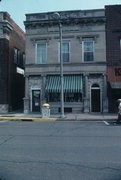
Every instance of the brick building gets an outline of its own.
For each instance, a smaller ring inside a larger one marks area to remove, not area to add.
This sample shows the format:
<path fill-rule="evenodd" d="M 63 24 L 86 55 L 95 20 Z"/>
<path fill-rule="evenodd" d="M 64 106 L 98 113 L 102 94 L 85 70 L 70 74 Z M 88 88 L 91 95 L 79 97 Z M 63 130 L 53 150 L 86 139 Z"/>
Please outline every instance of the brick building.
<path fill-rule="evenodd" d="M 79 113 L 82 112 L 107 112 L 108 110 L 107 96 L 106 61 L 106 53 L 105 30 L 105 12 L 103 8 L 98 10 L 68 11 L 63 11 L 59 12 L 60 16 L 60 19 L 56 19 L 55 12 L 42 13 L 34 14 L 27 14 L 25 24 L 27 40 L 26 41 L 26 64 L 25 75 L 26 81 L 24 105 L 24 113 L 33 112 L 41 112 L 41 106 L 44 102 L 48 102 L 51 106 L 51 113 L 60 113 L 60 48 L 59 25 L 59 20 L 62 25 L 62 52 L 63 62 L 64 84 L 64 108 L 65 112 Z"/>
<path fill-rule="evenodd" d="M 106 40 L 107 58 L 107 69 L 108 79 L 107 77 L 108 85 L 108 90 L 109 108 L 109 112 L 117 112 L 118 108 L 117 108 L 118 106 L 117 99 L 121 99 L 121 5 L 110 5 L 112 6 L 107 6 L 105 7 L 106 23 Z"/>
<path fill-rule="evenodd" d="M 0 112 L 3 113 L 13 110 L 19 109 L 23 107 L 24 87 L 24 68 L 25 48 L 25 34 L 11 18 L 9 14 L 6 12 L 0 12 Z"/>

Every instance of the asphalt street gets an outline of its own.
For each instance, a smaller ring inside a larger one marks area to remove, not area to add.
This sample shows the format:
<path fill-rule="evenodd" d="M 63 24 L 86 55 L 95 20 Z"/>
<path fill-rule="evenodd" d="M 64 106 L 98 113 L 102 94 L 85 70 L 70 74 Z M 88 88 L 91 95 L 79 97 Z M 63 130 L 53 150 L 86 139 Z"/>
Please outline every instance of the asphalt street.
<path fill-rule="evenodd" d="M 0 124 L 0 178 L 3 180 L 121 180 L 121 126 L 114 123 L 104 122 L 79 122 L 59 122 L 26 122 L 18 121 L 14 122 L 10 121 L 1 121 Z"/>

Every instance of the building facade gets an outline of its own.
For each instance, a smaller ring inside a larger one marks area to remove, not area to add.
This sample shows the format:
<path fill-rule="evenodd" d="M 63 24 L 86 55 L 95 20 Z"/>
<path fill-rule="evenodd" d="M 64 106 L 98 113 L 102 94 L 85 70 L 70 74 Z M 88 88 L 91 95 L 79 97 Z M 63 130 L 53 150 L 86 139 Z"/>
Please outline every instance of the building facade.
<path fill-rule="evenodd" d="M 6 12 L 0 12 L 0 88 L 0 112 L 3 113 L 14 110 L 19 109 L 23 107 L 24 87 L 24 78 L 23 74 L 24 70 L 24 63 L 23 63 L 25 56 L 25 35 L 24 33 L 11 18 L 10 15 Z"/>
<path fill-rule="evenodd" d="M 60 18 L 58 19 L 55 12 L 42 13 L 34 14 L 27 14 L 25 23 L 26 33 L 26 54 L 25 77 L 25 87 L 24 110 L 25 113 L 32 112 L 41 112 L 41 108 L 42 104 L 46 102 L 50 104 L 51 113 L 59 113 L 61 108 L 60 101 L 60 44 L 59 25 L 61 22 L 62 28 L 62 52 L 63 64 L 64 86 L 64 111 L 67 112 L 77 113 L 86 112 L 108 112 L 107 89 L 107 80 L 106 57 L 105 27 L 105 12 L 103 8 L 98 10 L 72 11 L 63 11 L 59 12 Z"/>
<path fill-rule="evenodd" d="M 118 105 L 117 100 L 120 99 L 121 99 L 121 25 L 120 21 L 121 17 L 121 5 L 110 5 L 112 6 L 107 6 L 105 7 L 106 23 L 106 33 L 107 59 L 107 72 L 108 76 L 107 80 L 108 84 L 108 90 L 109 108 L 109 112 L 117 112 L 118 110 Z"/>

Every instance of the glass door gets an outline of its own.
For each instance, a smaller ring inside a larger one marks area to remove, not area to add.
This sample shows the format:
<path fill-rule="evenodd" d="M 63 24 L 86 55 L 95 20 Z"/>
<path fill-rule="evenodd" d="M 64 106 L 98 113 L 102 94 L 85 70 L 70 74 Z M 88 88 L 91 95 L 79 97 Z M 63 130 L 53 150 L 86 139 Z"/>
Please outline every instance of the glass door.
<path fill-rule="evenodd" d="M 32 90 L 32 112 L 40 112 L 40 90 Z"/>

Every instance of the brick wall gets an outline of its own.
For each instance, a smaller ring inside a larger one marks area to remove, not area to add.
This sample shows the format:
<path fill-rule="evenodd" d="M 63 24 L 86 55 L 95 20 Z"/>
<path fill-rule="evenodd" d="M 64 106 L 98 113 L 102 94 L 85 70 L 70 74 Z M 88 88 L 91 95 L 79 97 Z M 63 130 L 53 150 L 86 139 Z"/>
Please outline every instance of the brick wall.
<path fill-rule="evenodd" d="M 5 37 L 0 39 L 0 112 L 4 111 L 13 110 L 20 108 L 23 106 L 24 90 L 24 76 L 20 74 L 18 74 L 16 70 L 17 66 L 23 68 L 21 65 L 17 64 L 15 64 L 13 60 L 14 54 L 14 53 L 13 49 L 16 48 L 20 50 L 20 52 L 21 56 L 24 52 L 25 54 L 25 35 L 24 33 L 18 25 L 11 19 L 9 14 L 6 12 L 1 12 L 0 15 L 0 21 L 2 21 L 3 27 L 1 28 L 1 32 L 3 33 L 2 37 Z M 9 26 L 11 27 L 9 30 Z"/>
<path fill-rule="evenodd" d="M 17 65 L 13 63 L 13 48 L 16 48 L 20 50 L 21 58 L 22 56 L 22 54 L 25 53 L 25 35 L 24 33 L 12 19 L 9 19 L 9 21 L 13 27 L 13 30 L 10 35 L 9 48 L 9 62 L 10 60 L 9 67 L 9 100 L 9 104 L 12 110 L 21 109 L 23 108 L 23 102 L 25 85 L 25 79 L 23 75 L 19 74 L 16 72 L 16 68 L 19 67 L 24 68 L 21 62 Z"/>
<path fill-rule="evenodd" d="M 118 88 L 118 86 L 114 88 L 111 85 L 112 82 L 120 83 L 121 81 L 121 44 L 120 46 L 121 40 L 121 5 L 110 5 L 112 6 L 107 6 L 105 7 L 106 23 L 106 41 L 107 59 L 107 65 L 108 83 L 108 94 L 109 108 L 109 112 L 116 112 L 116 114 L 118 110 L 118 106 L 117 99 L 121 98 L 121 89 Z"/>
<path fill-rule="evenodd" d="M 8 92 L 8 61 L 9 47 L 8 48 L 9 43 L 8 40 L 2 39 L 0 39 L 0 104 L 7 104 L 8 102 L 8 94 L 7 96 Z"/>
<path fill-rule="evenodd" d="M 105 12 L 106 18 L 106 32 L 107 42 L 106 40 L 107 46 L 106 45 L 107 50 L 107 60 L 108 66 L 110 66 L 117 65 L 115 66 L 121 65 L 121 49 L 120 45 L 121 33 L 121 5 L 115 5 L 111 6 L 106 6 Z"/>

